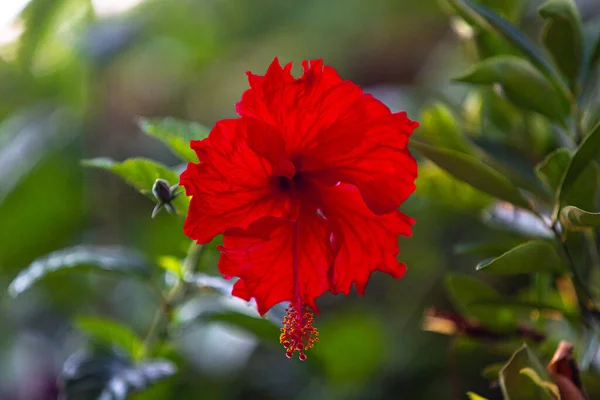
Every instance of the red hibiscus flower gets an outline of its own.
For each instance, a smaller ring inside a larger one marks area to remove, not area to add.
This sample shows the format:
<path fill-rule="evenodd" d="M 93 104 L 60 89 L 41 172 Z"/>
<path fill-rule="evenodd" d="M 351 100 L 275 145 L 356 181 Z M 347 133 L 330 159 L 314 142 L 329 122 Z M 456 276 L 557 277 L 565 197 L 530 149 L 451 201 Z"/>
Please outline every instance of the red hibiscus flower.
<path fill-rule="evenodd" d="M 297 79 L 291 75 L 291 63 L 282 68 L 276 58 L 263 77 L 248 72 L 250 86 L 236 107 L 240 118 L 218 121 L 207 139 L 190 142 L 200 162 L 190 163 L 181 176 L 181 183 L 192 198 L 184 229 L 186 235 L 200 243 L 209 243 L 217 234 L 224 234 L 219 269 L 226 278 L 239 277 L 232 294 L 246 300 L 255 299 L 259 313 L 263 315 L 275 304 L 286 301 L 290 303 L 280 339 L 290 358 L 297 350 L 301 360 L 317 338 L 311 310 L 318 311 L 315 299 L 326 291 L 348 294 L 353 283 L 358 293 L 363 294 L 369 275 L 377 269 L 398 278 L 403 275 L 406 267 L 397 261 L 399 235 L 410 235 L 413 221 L 397 209 L 415 189 L 417 165 L 407 148 L 409 136 L 418 124 L 408 119 L 405 112 L 393 113 L 383 104 L 351 82 L 342 80 L 333 68 L 323 65 L 321 60 L 301 63 L 305 72 Z"/>

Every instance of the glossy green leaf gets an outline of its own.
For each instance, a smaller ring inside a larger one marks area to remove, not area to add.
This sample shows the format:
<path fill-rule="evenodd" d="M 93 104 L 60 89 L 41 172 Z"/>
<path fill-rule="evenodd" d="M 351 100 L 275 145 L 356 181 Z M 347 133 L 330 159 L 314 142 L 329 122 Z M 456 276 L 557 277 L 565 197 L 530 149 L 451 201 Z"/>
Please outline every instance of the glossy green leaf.
<path fill-rule="evenodd" d="M 71 400 L 126 400 L 130 394 L 141 391 L 161 380 L 176 374 L 176 367 L 172 362 L 165 360 L 149 360 L 133 365 L 131 361 L 116 354 L 105 354 L 91 355 L 83 353 L 76 353 L 67 360 L 59 377 L 60 393 L 59 398 Z"/>
<path fill-rule="evenodd" d="M 488 257 L 497 256 L 509 250 L 519 244 L 522 240 L 514 238 L 505 238 L 499 239 L 498 239 L 483 242 L 459 243 L 453 246 L 453 253 L 460 255 L 476 255 Z"/>
<path fill-rule="evenodd" d="M 578 10 L 573 0 L 550 0 L 539 7 L 539 13 L 546 21 L 543 29 L 542 38 L 544 44 L 552 55 L 556 64 L 571 83 L 572 88 L 576 87 L 578 77 L 579 77 L 584 57 L 584 47 L 583 30 Z"/>
<path fill-rule="evenodd" d="M 589 212 L 573 206 L 565 206 L 560 213 L 560 219 L 563 226 L 570 230 L 582 230 L 600 227 L 600 213 Z"/>
<path fill-rule="evenodd" d="M 442 103 L 437 102 L 424 109 L 421 114 L 419 129 L 416 134 L 427 140 L 430 144 L 468 154 L 473 152 L 469 142 L 459 129 L 456 119 L 449 107 Z"/>
<path fill-rule="evenodd" d="M 568 167 L 567 171 L 562 181 L 558 196 L 559 200 L 561 204 L 565 201 L 567 196 L 577 180 L 593 160 L 597 157 L 600 150 L 600 124 L 597 124 L 578 147 L 575 152 Z"/>
<path fill-rule="evenodd" d="M 498 201 L 493 204 L 482 213 L 482 219 L 485 224 L 495 229 L 515 233 L 524 238 L 554 238 L 554 233 L 549 225 L 551 221 L 549 217 L 542 219 L 539 216 L 528 210 L 517 208 L 511 204 L 506 202 Z"/>
<path fill-rule="evenodd" d="M 486 24 L 501 35 L 516 48 L 522 52 L 529 60 L 551 78 L 552 83 L 560 94 L 561 108 L 569 108 L 570 101 L 572 100 L 569 89 L 558 74 L 551 63 L 548 61 L 542 51 L 534 45 L 532 41 L 526 37 L 523 33 L 507 20 L 488 8 L 471 0 L 448 0 L 457 9 L 462 10 L 462 13 L 471 15 L 471 19 L 477 20 Z"/>
<path fill-rule="evenodd" d="M 76 246 L 71 248 L 55 251 L 36 260 L 18 274 L 9 287 L 9 291 L 12 296 L 16 296 L 26 290 L 39 280 L 51 273 L 63 271 L 102 271 L 115 272 L 146 279 L 151 276 L 151 269 L 145 258 L 137 252 L 117 246 Z"/>
<path fill-rule="evenodd" d="M 543 400 L 554 400 L 551 393 L 545 386 L 540 386 L 531 379 L 530 374 L 521 372 L 525 369 L 529 369 L 535 373 L 541 382 L 551 382 L 549 375 L 538 359 L 528 347 L 525 345 L 515 352 L 509 361 L 500 372 L 500 385 L 505 400 L 528 400 L 532 399 Z"/>
<path fill-rule="evenodd" d="M 461 211 L 469 212 L 480 210 L 491 204 L 494 199 L 490 196 L 457 179 L 427 159 L 419 164 L 419 172 L 416 183 L 417 188 L 415 194 L 417 196 L 427 200 L 431 205 L 447 209 Z M 456 193 L 461 193 L 461 202 L 456 202 Z"/>
<path fill-rule="evenodd" d="M 528 62 L 518 57 L 512 56 L 497 56 L 479 62 L 454 79 L 458 81 L 474 84 L 500 85 L 507 99 L 519 107 L 539 113 L 559 123 L 564 123 L 565 118 L 569 111 L 559 100 L 559 95 L 547 78 L 543 75 Z"/>
<path fill-rule="evenodd" d="M 151 190 L 156 180 L 160 178 L 165 180 L 171 185 L 179 183 L 179 177 L 176 172 L 164 165 L 149 159 L 141 158 L 131 158 L 122 162 L 118 162 L 108 158 L 96 158 L 82 161 L 82 166 L 98 168 L 110 171 L 118 175 L 122 178 L 129 184 L 154 201 L 156 201 L 152 194 Z M 187 211 L 189 200 L 186 196 L 178 196 L 172 203 L 178 213 L 184 215 Z"/>
<path fill-rule="evenodd" d="M 467 395 L 469 398 L 469 400 L 487 400 L 487 399 L 473 392 L 468 392 Z"/>
<path fill-rule="evenodd" d="M 527 376 L 535 385 L 544 390 L 546 396 L 550 396 L 551 399 L 556 399 L 560 397 L 560 392 L 556 384 L 555 385 L 552 381 L 544 380 L 540 377 L 536 371 L 531 368 L 527 367 L 522 369 L 520 373 Z"/>
<path fill-rule="evenodd" d="M 453 150 L 436 148 L 420 142 L 413 140 L 411 142 L 412 147 L 458 179 L 465 182 L 478 189 L 495 197 L 505 200 L 523 208 L 530 208 L 529 204 L 519 191 L 507 178 L 474 157 Z"/>
<path fill-rule="evenodd" d="M 547 156 L 543 161 L 536 165 L 535 169 L 537 176 L 555 192 L 559 189 L 561 182 L 570 162 L 571 157 L 569 151 L 564 148 L 560 148 Z"/>
<path fill-rule="evenodd" d="M 102 318 L 94 317 L 79 316 L 75 320 L 75 326 L 86 334 L 95 341 L 109 345 L 115 345 L 122 351 L 129 355 L 131 359 L 136 360 L 143 356 L 143 350 L 144 346 L 142 340 L 138 338 L 136 334 L 127 327 L 117 322 Z"/>
<path fill-rule="evenodd" d="M 171 151 L 185 161 L 197 162 L 198 160 L 195 151 L 191 149 L 190 144 L 191 140 L 201 140 L 208 137 L 209 129 L 196 122 L 184 121 L 169 117 L 162 119 L 140 119 L 138 122 L 140 129 L 147 134 L 159 140 L 169 147 Z"/>
<path fill-rule="evenodd" d="M 558 273 L 563 270 L 562 263 L 553 246 L 542 240 L 536 240 L 522 244 L 494 259 L 481 262 L 477 265 L 476 269 L 490 273 L 506 275 L 519 274 L 524 274 L 540 272 L 545 272 Z"/>

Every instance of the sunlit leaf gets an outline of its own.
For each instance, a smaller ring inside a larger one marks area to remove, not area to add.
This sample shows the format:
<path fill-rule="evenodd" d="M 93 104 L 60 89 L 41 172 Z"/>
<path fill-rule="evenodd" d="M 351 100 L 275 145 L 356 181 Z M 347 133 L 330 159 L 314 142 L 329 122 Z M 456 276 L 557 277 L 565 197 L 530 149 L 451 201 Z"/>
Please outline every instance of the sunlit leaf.
<path fill-rule="evenodd" d="M 449 107 L 439 101 L 423 109 L 420 120 L 420 126 L 416 134 L 427 140 L 430 144 L 468 154 L 473 152 L 470 144 L 460 130 L 455 117 Z"/>
<path fill-rule="evenodd" d="M 569 78 L 572 87 L 575 87 L 579 76 L 584 57 L 584 47 L 583 30 L 578 10 L 573 0 L 549 0 L 539 8 L 539 13 L 546 21 L 543 29 L 542 38 L 545 46 L 549 50 L 558 66 L 565 76 Z"/>
<path fill-rule="evenodd" d="M 79 316 L 75 320 L 75 324 L 78 329 L 82 331 L 95 341 L 110 345 L 115 345 L 121 350 L 127 353 L 131 358 L 135 360 L 142 356 L 144 346 L 142 340 L 138 338 L 136 334 L 127 327 L 117 322 L 102 318 L 94 317 Z"/>
<path fill-rule="evenodd" d="M 488 8 L 471 0 L 448 0 L 452 6 L 463 14 L 468 15 L 470 20 L 476 20 L 477 24 L 485 29 L 492 29 L 496 31 L 524 55 L 545 74 L 551 78 L 552 83 L 560 94 L 559 98 L 562 103 L 561 108 L 568 108 L 572 98 L 569 89 L 552 65 L 546 58 L 542 51 L 533 44 L 523 33 L 507 20 Z"/>
<path fill-rule="evenodd" d="M 143 278 L 148 278 L 151 274 L 151 269 L 147 261 L 142 255 L 135 251 L 117 246 L 104 246 L 82 245 L 53 252 L 36 260 L 18 274 L 9 287 L 9 291 L 12 296 L 16 296 L 30 287 L 36 282 L 49 274 L 65 270 L 110 271 Z"/>
<path fill-rule="evenodd" d="M 468 392 L 467 394 L 469 398 L 469 400 L 487 400 L 487 399 L 473 392 Z"/>
<path fill-rule="evenodd" d="M 122 178 L 129 184 L 154 201 L 157 201 L 153 196 L 151 191 L 156 179 L 164 179 L 171 185 L 179 183 L 179 176 L 175 171 L 159 163 L 149 159 L 141 158 L 130 158 L 120 163 L 108 158 L 96 158 L 82 161 L 82 166 L 98 168 L 110 171 L 118 175 Z M 186 196 L 177 196 L 172 203 L 178 213 L 184 215 L 187 211 L 189 200 Z"/>
<path fill-rule="evenodd" d="M 545 381 L 538 375 L 536 371 L 531 368 L 527 367 L 522 369 L 520 373 L 525 375 L 529 378 L 539 387 L 543 389 L 550 395 L 552 399 L 556 398 L 560 398 L 559 388 L 551 381 Z"/>
<path fill-rule="evenodd" d="M 138 123 L 141 129 L 147 134 L 159 140 L 169 147 L 173 152 L 185 161 L 198 162 L 195 151 L 190 148 L 190 140 L 200 140 L 204 139 L 208 136 L 209 130 L 205 127 L 196 122 L 183 121 L 168 117 L 163 119 L 140 119 Z"/>
<path fill-rule="evenodd" d="M 524 208 L 530 208 L 529 204 L 514 185 L 505 177 L 496 171 L 472 156 L 447 149 L 442 149 L 433 147 L 418 141 L 412 140 L 411 143 L 416 150 L 458 179 L 463 181 L 480 190 L 493 196 L 510 202 Z"/>
<path fill-rule="evenodd" d="M 564 227 L 571 230 L 582 230 L 600 227 L 600 213 L 589 212 L 573 206 L 567 206 L 562 209 L 560 213 L 560 220 Z"/>
<path fill-rule="evenodd" d="M 518 57 L 512 56 L 499 56 L 486 59 L 476 64 L 454 79 L 461 82 L 476 84 L 492 85 L 496 84 L 500 85 L 506 98 L 516 105 L 525 109 L 537 112 L 560 123 L 564 123 L 565 116 L 569 113 L 569 109 L 563 106 L 566 102 L 561 103 L 558 99 L 559 95 L 549 81 L 528 62 Z"/>
<path fill-rule="evenodd" d="M 149 360 L 133 365 L 129 360 L 114 354 L 89 355 L 84 353 L 77 353 L 66 360 L 59 378 L 62 398 L 70 400 L 87 400 L 91 399 L 104 400 L 125 400 L 132 393 L 141 391 L 158 381 L 170 377 L 176 373 L 176 366 L 168 360 Z"/>
<path fill-rule="evenodd" d="M 183 272 L 181 262 L 178 258 L 170 256 L 161 256 L 157 261 L 157 265 L 165 270 L 171 272 L 175 277 L 182 278 L 183 276 Z"/>
<path fill-rule="evenodd" d="M 428 160 L 420 163 L 419 172 L 416 183 L 417 189 L 414 195 L 424 198 L 433 205 L 454 210 L 466 211 L 481 210 L 493 202 L 493 198 L 490 196 L 457 179 L 446 171 L 440 168 L 431 161 Z M 461 202 L 456 202 L 456 193 L 461 193 Z"/>
<path fill-rule="evenodd" d="M 500 372 L 500 385 L 505 399 L 510 400 L 528 400 L 533 399 L 546 400 L 554 400 L 548 389 L 542 386 L 538 386 L 528 375 L 522 373 L 523 369 L 528 368 L 532 370 L 539 378 L 543 382 L 551 382 L 549 375 L 541 363 L 528 347 L 525 345 L 515 352 L 509 361 Z"/>
<path fill-rule="evenodd" d="M 563 203 L 572 188 L 579 177 L 585 170 L 588 166 L 597 156 L 600 151 L 600 124 L 597 124 L 578 147 L 575 152 L 572 158 L 566 173 L 562 181 L 558 196 L 560 203 Z"/>
<path fill-rule="evenodd" d="M 496 258 L 479 263 L 475 269 L 490 273 L 507 275 L 518 274 L 525 274 L 539 272 L 547 272 L 558 273 L 563 270 L 561 261 L 553 246 L 542 240 L 534 240 L 518 246 Z"/>
<path fill-rule="evenodd" d="M 24 31 L 20 38 L 19 43 L 18 58 L 23 65 L 29 67 L 37 49 L 40 44 L 51 29 L 57 14 L 64 4 L 66 0 L 30 0 L 19 16 L 24 24 Z"/>

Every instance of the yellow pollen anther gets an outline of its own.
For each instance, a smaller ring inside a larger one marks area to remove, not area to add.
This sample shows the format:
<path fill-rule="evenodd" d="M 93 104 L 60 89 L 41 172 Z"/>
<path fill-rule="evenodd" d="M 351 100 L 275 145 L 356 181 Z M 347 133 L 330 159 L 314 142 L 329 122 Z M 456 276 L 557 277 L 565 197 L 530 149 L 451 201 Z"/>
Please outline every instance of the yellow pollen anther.
<path fill-rule="evenodd" d="M 283 325 L 281 329 L 280 342 L 286 350 L 286 356 L 290 359 L 297 350 L 299 353 L 299 359 L 303 361 L 306 359 L 305 351 L 313 347 L 315 342 L 318 341 L 318 330 L 311 324 L 315 321 L 313 314 L 309 307 L 305 305 L 304 306 L 290 305 L 287 309 L 287 314 L 284 318 Z"/>

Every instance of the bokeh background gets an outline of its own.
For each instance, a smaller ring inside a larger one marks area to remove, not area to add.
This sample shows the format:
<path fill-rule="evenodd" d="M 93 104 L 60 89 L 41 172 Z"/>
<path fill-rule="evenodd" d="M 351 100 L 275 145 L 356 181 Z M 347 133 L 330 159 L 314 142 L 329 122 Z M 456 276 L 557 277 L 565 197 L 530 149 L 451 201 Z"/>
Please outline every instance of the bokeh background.
<path fill-rule="evenodd" d="M 235 115 L 234 104 L 247 86 L 245 70 L 263 73 L 276 55 L 283 62 L 293 61 L 296 74 L 303 59 L 321 58 L 395 110 L 406 110 L 413 119 L 420 119 L 420 109 L 435 100 L 461 101 L 465 89 L 450 83 L 449 78 L 469 64 L 469 54 L 456 37 L 459 30 L 436 0 L 423 0 L 0 0 L 0 400 L 48 400 L 57 398 L 56 378 L 69 355 L 86 346 L 87 338 L 72 325 L 75 315 L 108 317 L 125 324 L 143 337 L 158 306 L 155 293 L 135 280 L 87 274 L 52 275 L 14 299 L 5 290 L 18 271 L 47 252 L 79 244 L 120 244 L 140 250 L 154 257 L 184 257 L 188 242 L 182 232 L 183 219 L 163 213 L 151 220 L 152 203 L 110 173 L 82 168 L 80 159 L 105 156 L 120 160 L 134 156 L 150 157 L 172 166 L 179 162 L 163 145 L 142 133 L 136 123 L 137 118 L 171 116 L 212 126 L 217 120 Z M 452 346 L 453 338 L 420 330 L 424 310 L 430 306 L 452 311 L 442 284 L 447 271 L 472 271 L 477 258 L 455 252 L 457 244 L 491 235 L 480 215 L 491 199 L 456 181 L 429 163 L 422 163 L 417 192 L 402 209 L 417 220 L 412 238 L 401 238 L 401 259 L 409 265 L 406 277 L 398 281 L 382 274 L 373 274 L 364 297 L 324 295 L 318 302 L 321 310 L 316 322 L 322 338 L 305 363 L 286 359 L 274 329 L 271 340 L 226 323 L 199 318 L 175 337 L 179 374 L 133 399 L 463 399 L 468 389 L 495 398 L 479 371 L 487 364 L 506 359 L 472 346 Z M 594 0 L 578 2 L 585 20 L 594 19 L 600 8 Z M 523 1 L 524 25 L 534 24 L 536 1 Z M 198 315 L 213 300 L 205 295 L 187 307 Z M 204 273 L 217 274 L 214 251 Z"/>

